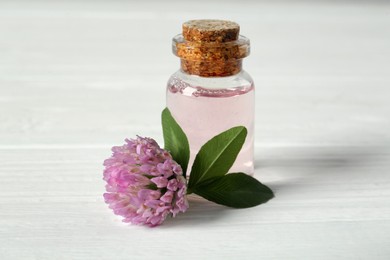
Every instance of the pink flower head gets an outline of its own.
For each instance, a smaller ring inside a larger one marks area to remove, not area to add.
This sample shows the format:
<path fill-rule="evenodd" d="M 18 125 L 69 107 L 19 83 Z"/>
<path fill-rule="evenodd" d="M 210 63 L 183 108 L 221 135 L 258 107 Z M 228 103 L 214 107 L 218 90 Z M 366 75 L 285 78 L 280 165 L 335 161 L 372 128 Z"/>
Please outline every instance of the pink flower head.
<path fill-rule="evenodd" d="M 105 201 L 114 212 L 116 214 L 124 217 L 123 221 L 135 224 L 143 224 L 151 226 L 156 226 L 161 224 L 165 220 L 168 215 L 176 216 L 180 212 L 185 212 L 189 206 L 185 196 L 187 187 L 185 178 L 183 176 L 181 167 L 172 158 L 168 151 L 161 149 L 157 143 L 151 138 L 138 137 L 136 139 L 126 140 L 126 144 L 112 148 L 113 156 L 105 161 L 104 179 L 107 183 L 106 188 L 107 193 L 103 193 Z"/>

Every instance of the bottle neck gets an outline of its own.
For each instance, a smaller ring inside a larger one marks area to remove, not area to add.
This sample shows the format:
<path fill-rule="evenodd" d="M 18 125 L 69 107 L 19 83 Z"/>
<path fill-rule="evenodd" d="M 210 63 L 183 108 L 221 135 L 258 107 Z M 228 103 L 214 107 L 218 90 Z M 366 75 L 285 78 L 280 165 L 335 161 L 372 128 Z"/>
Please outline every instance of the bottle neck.
<path fill-rule="evenodd" d="M 182 71 L 186 73 L 191 75 L 195 75 L 203 77 L 222 77 L 231 76 L 237 74 L 242 71 L 242 59 L 228 59 L 230 60 L 221 59 L 212 61 L 192 60 L 185 59 L 181 59 L 181 67 Z"/>

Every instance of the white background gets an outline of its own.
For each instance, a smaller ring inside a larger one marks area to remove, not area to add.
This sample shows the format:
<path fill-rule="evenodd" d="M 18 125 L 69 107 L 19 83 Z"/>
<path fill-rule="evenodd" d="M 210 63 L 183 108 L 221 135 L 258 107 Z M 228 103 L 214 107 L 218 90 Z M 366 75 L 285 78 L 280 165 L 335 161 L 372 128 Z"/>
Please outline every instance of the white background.
<path fill-rule="evenodd" d="M 286 259 L 390 259 L 390 6 L 388 1 L 284 1 L 138 1 L 26 1 L 0 1 L 0 259 Z M 171 52 L 171 38 L 179 32 L 184 21 L 198 18 L 232 19 L 241 25 L 241 33 L 251 39 L 252 53 L 244 62 L 245 69 L 253 76 L 256 84 L 256 177 L 274 190 L 277 196 L 268 203 L 251 209 L 233 210 L 196 198 L 190 198 L 190 208 L 187 213 L 166 221 L 163 226 L 152 229 L 124 224 L 109 211 L 103 200 L 102 161 L 111 155 L 110 146 L 122 144 L 124 139 L 138 134 L 155 138 L 162 144 L 162 132 L 160 128 L 160 111 L 165 107 L 165 84 L 170 75 L 179 68 L 179 61 Z"/>

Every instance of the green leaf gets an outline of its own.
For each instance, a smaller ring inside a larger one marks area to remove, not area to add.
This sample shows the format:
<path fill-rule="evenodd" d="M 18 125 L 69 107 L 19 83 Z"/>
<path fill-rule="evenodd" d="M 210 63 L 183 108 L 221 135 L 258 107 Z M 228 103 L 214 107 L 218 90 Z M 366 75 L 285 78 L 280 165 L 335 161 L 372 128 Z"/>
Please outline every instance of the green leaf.
<path fill-rule="evenodd" d="M 162 112 L 162 124 L 165 149 L 169 151 L 176 162 L 181 165 L 183 172 L 184 177 L 186 177 L 186 173 L 190 155 L 190 152 L 188 140 L 184 132 L 172 116 L 168 108 L 165 108 Z"/>
<path fill-rule="evenodd" d="M 266 202 L 275 196 L 274 195 L 271 189 L 264 185 L 254 178 L 243 173 L 232 173 L 221 177 L 216 178 L 202 185 L 198 186 L 194 189 L 194 193 L 199 195 L 210 201 L 227 206 L 237 208 L 243 208 L 252 207 Z"/>
<path fill-rule="evenodd" d="M 245 141 L 247 133 L 246 127 L 241 126 L 234 127 L 214 137 L 202 146 L 195 159 L 192 168 L 188 188 L 189 193 L 198 185 L 210 179 L 222 176 L 226 174 L 233 164 Z"/>

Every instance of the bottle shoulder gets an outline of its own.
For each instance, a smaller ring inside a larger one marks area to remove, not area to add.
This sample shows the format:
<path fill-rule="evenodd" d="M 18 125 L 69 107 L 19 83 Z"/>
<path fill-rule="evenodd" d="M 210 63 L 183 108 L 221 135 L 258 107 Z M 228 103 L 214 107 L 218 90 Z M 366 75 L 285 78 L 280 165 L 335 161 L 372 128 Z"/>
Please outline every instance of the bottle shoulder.
<path fill-rule="evenodd" d="M 223 77 L 202 77 L 195 75 L 191 75 L 184 72 L 180 70 L 178 70 L 171 76 L 168 82 L 168 87 L 172 85 L 186 85 L 192 87 L 199 87 L 207 89 L 226 89 L 246 87 L 250 86 L 254 88 L 254 83 L 252 78 L 247 72 L 243 70 L 239 73 L 231 76 Z"/>
<path fill-rule="evenodd" d="M 167 92 L 173 94 L 178 93 L 182 94 L 186 96 L 203 97 L 228 97 L 245 94 L 254 91 L 254 84 L 252 79 L 249 74 L 242 70 L 240 73 L 227 77 L 202 77 L 194 75 L 190 75 L 182 72 L 183 71 L 178 71 L 172 75 L 168 82 L 167 87 Z"/>

